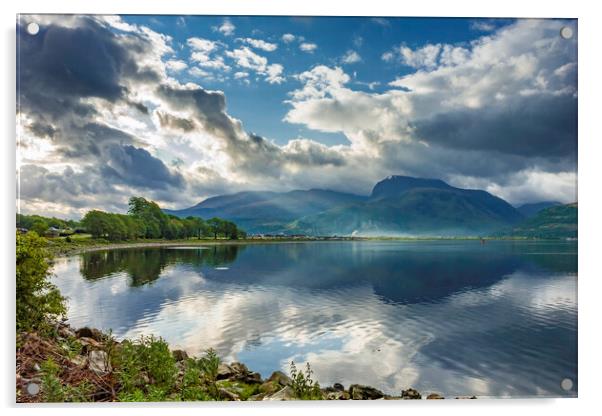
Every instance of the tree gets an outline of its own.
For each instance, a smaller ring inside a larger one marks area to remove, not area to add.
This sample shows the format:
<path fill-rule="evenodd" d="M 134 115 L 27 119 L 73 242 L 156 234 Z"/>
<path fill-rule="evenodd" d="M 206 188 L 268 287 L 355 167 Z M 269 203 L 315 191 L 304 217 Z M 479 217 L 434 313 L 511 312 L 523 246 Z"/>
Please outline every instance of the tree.
<path fill-rule="evenodd" d="M 42 235 L 48 230 L 49 226 L 47 222 L 45 220 L 41 219 L 35 219 L 31 225 L 29 229 L 32 231 L 36 232 L 38 235 Z"/>
<path fill-rule="evenodd" d="M 220 218 L 216 217 L 213 217 L 207 221 L 207 224 L 209 228 L 211 234 L 213 235 L 214 239 L 217 239 L 218 235 L 223 233 L 224 222 L 225 221 Z"/>
<path fill-rule="evenodd" d="M 85 229 L 91 234 L 93 238 L 98 238 L 103 237 L 107 234 L 109 226 L 107 216 L 107 214 L 101 211 L 95 210 L 87 212 L 81 222 Z"/>
<path fill-rule="evenodd" d="M 45 326 L 48 319 L 62 315 L 66 312 L 64 300 L 59 291 L 49 280 L 49 256 L 45 249 L 46 240 L 40 237 L 33 231 L 26 234 L 16 234 L 16 326 L 18 332 L 41 329 Z"/>

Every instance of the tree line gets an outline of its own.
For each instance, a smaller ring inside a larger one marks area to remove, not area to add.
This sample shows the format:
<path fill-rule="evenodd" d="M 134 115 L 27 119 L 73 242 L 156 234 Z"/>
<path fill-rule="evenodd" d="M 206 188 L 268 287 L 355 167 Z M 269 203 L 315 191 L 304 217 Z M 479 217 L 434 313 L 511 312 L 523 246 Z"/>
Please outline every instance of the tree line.
<path fill-rule="evenodd" d="M 61 222 L 51 222 L 46 218 L 38 216 L 24 216 L 18 213 L 16 226 L 35 231 L 42 236 L 51 225 L 60 228 L 79 228 L 91 234 L 93 238 L 102 238 L 112 241 L 144 239 L 157 239 L 216 238 L 238 239 L 246 237 L 246 233 L 237 227 L 236 223 L 215 217 L 207 220 L 197 217 L 180 218 L 166 213 L 153 201 L 149 201 L 141 197 L 132 197 L 129 201 L 128 214 L 111 213 L 98 210 L 92 210 L 86 213 L 81 222 L 57 220 Z"/>

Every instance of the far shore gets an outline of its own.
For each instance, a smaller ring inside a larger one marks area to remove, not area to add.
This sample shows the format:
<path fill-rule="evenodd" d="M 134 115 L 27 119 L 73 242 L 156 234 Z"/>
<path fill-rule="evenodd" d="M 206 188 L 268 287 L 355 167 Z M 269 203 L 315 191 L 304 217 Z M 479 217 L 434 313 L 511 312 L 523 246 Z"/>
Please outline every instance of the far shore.
<path fill-rule="evenodd" d="M 50 239 L 49 250 L 54 256 L 69 256 L 88 252 L 117 249 L 159 247 L 197 246 L 218 245 L 276 244 L 281 243 L 333 242 L 350 241 L 405 241 L 409 242 L 432 241 L 481 241 L 485 243 L 489 241 L 556 241 L 560 240 L 552 240 L 517 237 L 473 237 L 469 236 L 461 237 L 370 237 L 331 236 L 327 237 L 271 237 L 239 239 L 235 240 L 225 239 L 190 239 L 168 240 L 153 240 L 123 241 L 119 242 L 103 240 L 75 239 L 69 242 L 62 238 L 58 239 Z"/>

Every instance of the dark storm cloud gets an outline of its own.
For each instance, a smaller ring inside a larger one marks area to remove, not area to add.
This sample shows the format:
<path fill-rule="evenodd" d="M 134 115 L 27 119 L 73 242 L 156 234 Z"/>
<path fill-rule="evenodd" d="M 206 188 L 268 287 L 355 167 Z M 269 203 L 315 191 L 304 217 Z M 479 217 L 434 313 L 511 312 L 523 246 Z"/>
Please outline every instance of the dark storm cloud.
<path fill-rule="evenodd" d="M 427 119 L 418 120 L 413 123 L 418 138 L 440 146 L 457 149 L 491 151 L 526 157 L 553 157 L 576 158 L 577 128 L 577 98 L 572 96 L 563 96 L 545 95 L 541 96 L 526 97 L 514 104 L 480 109 L 467 109 L 439 114 Z"/>
<path fill-rule="evenodd" d="M 182 188 L 185 184 L 181 174 L 170 172 L 163 162 L 140 147 L 141 140 L 129 133 L 96 120 L 101 109 L 110 109 L 117 103 L 125 103 L 144 115 L 150 112 L 145 105 L 128 97 L 128 85 L 139 85 L 143 83 L 158 83 L 162 77 L 155 69 L 143 67 L 139 64 L 139 57 L 149 52 L 153 46 L 150 40 L 136 33 L 118 35 L 93 18 L 77 17 L 68 28 L 51 22 L 40 24 L 40 32 L 34 36 L 29 35 L 22 26 L 18 27 L 18 87 L 19 110 L 34 121 L 26 127 L 37 137 L 51 139 L 55 147 L 55 157 L 71 162 L 87 163 L 86 168 L 75 174 L 71 168 L 58 175 L 43 168 L 31 165 L 21 169 L 21 197 L 54 200 L 59 196 L 73 207 L 90 202 L 83 195 L 98 195 L 102 192 L 115 193 L 113 183 L 151 189 Z M 84 101 L 89 98 L 102 99 L 93 103 Z"/>
<path fill-rule="evenodd" d="M 178 173 L 172 173 L 161 160 L 154 157 L 146 150 L 129 145 L 124 146 L 112 146 L 110 149 L 110 157 L 107 165 L 101 168 L 103 177 L 112 180 L 119 179 L 120 182 L 136 187 L 153 188 L 165 189 L 169 186 L 180 188 L 184 186 L 184 178 Z"/>

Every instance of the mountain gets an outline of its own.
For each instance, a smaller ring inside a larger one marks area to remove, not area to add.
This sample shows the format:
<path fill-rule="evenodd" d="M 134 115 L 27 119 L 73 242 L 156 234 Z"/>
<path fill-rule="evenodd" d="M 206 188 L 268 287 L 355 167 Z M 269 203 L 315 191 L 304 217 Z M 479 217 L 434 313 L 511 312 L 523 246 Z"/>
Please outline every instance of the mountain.
<path fill-rule="evenodd" d="M 456 188 L 438 179 L 428 179 L 403 176 L 391 176 L 375 184 L 370 195 L 366 196 L 316 189 L 285 192 L 242 192 L 209 198 L 194 206 L 183 210 L 164 210 L 168 213 L 179 217 L 198 216 L 206 219 L 216 216 L 233 221 L 250 233 L 274 233 L 320 235 L 411 235 L 446 236 L 481 235 L 517 224 L 524 219 L 521 213 L 505 201 L 484 191 Z"/>
<path fill-rule="evenodd" d="M 183 210 L 164 210 L 165 212 L 179 217 L 198 216 L 205 219 L 217 216 L 232 221 L 250 233 L 271 233 L 282 232 L 287 224 L 298 218 L 313 215 L 335 207 L 363 201 L 366 197 L 353 194 L 317 189 L 297 190 L 282 193 L 276 192 L 251 191 L 213 197 L 209 198 L 194 206 Z"/>
<path fill-rule="evenodd" d="M 529 218 L 512 228 L 505 230 L 500 234 L 518 237 L 555 239 L 556 238 L 577 238 L 578 232 L 578 203 L 554 206 L 544 209 L 531 218 Z"/>
<path fill-rule="evenodd" d="M 517 210 L 527 218 L 533 217 L 537 214 L 544 209 L 554 206 L 562 205 L 562 203 L 555 201 L 543 201 L 541 202 L 524 204 L 517 207 Z"/>
<path fill-rule="evenodd" d="M 473 235 L 488 233 L 505 226 L 518 223 L 524 218 L 517 210 L 505 201 L 482 190 L 470 190 L 453 187 L 441 180 L 415 178 L 403 176 L 390 176 L 375 185 L 370 196 L 367 200 L 333 208 L 321 213 L 301 218 L 288 225 L 287 231 L 315 235 L 426 235 L 430 236 Z"/>

